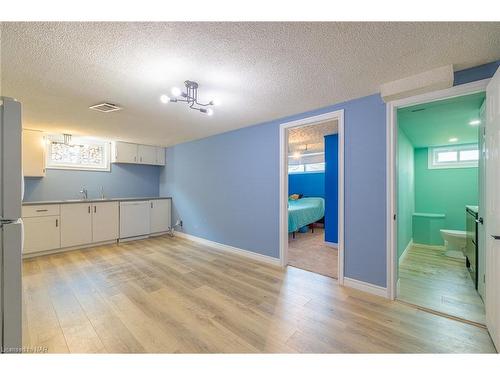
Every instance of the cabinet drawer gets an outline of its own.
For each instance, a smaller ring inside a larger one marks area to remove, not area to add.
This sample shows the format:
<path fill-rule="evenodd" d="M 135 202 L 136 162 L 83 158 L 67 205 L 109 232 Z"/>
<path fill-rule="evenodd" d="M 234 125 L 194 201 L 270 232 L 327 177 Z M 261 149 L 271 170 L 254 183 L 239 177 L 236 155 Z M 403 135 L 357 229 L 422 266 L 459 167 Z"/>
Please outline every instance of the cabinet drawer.
<path fill-rule="evenodd" d="M 60 205 L 35 205 L 31 206 L 22 206 L 22 218 L 30 217 L 51 216 L 56 216 L 60 215 Z"/>

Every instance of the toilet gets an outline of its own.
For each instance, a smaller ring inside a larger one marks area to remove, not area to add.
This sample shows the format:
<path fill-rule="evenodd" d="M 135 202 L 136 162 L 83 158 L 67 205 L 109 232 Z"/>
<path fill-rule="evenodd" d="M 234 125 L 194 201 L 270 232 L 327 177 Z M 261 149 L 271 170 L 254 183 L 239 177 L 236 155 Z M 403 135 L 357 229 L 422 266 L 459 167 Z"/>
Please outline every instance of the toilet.
<path fill-rule="evenodd" d="M 441 229 L 440 232 L 445 244 L 445 256 L 461 259 L 465 259 L 464 255 L 466 244 L 466 231 L 457 230 Z"/>

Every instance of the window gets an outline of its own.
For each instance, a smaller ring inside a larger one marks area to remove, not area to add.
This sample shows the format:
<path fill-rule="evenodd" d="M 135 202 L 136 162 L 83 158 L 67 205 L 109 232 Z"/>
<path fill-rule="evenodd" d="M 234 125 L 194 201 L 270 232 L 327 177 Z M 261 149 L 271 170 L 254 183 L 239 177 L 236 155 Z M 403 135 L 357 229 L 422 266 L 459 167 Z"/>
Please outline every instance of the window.
<path fill-rule="evenodd" d="M 469 144 L 465 145 L 461 145 L 440 147 L 433 147 L 429 148 L 428 163 L 428 169 L 451 168 L 460 168 L 477 167 L 478 165 L 479 153 L 477 144 Z"/>
<path fill-rule="evenodd" d="M 305 171 L 304 169 L 304 165 L 302 164 L 298 164 L 300 165 L 289 165 L 288 168 L 288 173 L 301 173 Z"/>
<path fill-rule="evenodd" d="M 323 162 L 319 162 L 321 163 L 317 163 L 305 164 L 305 171 L 308 172 L 320 172 L 325 170 L 325 163 Z"/>
<path fill-rule="evenodd" d="M 69 144 L 64 143 L 62 137 L 58 136 L 49 136 L 47 146 L 47 168 L 58 169 L 90 170 L 105 171 L 110 171 L 109 148 L 110 146 L 108 142 L 87 138 L 79 137 L 73 137 Z"/>

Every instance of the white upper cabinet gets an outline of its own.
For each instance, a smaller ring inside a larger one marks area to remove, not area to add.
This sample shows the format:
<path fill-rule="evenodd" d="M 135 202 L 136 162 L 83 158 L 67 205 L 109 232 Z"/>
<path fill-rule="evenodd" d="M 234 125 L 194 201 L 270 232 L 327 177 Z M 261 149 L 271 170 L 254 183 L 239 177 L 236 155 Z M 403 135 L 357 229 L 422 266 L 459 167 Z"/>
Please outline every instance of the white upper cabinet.
<path fill-rule="evenodd" d="M 155 233 L 164 232 L 168 231 L 171 225 L 171 199 L 158 199 L 156 200 L 150 200 L 150 221 L 151 233 Z"/>
<path fill-rule="evenodd" d="M 156 157 L 157 165 L 165 166 L 166 162 L 165 147 L 156 147 L 156 151 L 157 155 Z"/>
<path fill-rule="evenodd" d="M 92 243 L 92 203 L 75 203 L 73 204 L 62 204 L 60 207 L 61 229 L 61 247 L 69 247 Z"/>
<path fill-rule="evenodd" d="M 144 145 L 116 141 L 112 143 L 112 163 L 119 163 L 145 164 L 149 165 L 165 165 L 165 148 L 156 146 Z"/>
<path fill-rule="evenodd" d="M 44 133 L 40 131 L 25 129 L 22 130 L 22 155 L 23 175 L 27 177 L 45 177 L 45 142 Z"/>
<path fill-rule="evenodd" d="M 119 235 L 119 202 L 97 202 L 92 204 L 92 242 L 96 243 L 97 242 L 110 241 L 118 239 Z"/>
<path fill-rule="evenodd" d="M 112 163 L 138 163 L 138 146 L 137 144 L 122 142 L 112 142 Z"/>
<path fill-rule="evenodd" d="M 157 164 L 157 153 L 156 148 L 155 146 L 143 145 L 138 145 L 138 160 L 140 164 L 148 164 L 153 165 Z"/>

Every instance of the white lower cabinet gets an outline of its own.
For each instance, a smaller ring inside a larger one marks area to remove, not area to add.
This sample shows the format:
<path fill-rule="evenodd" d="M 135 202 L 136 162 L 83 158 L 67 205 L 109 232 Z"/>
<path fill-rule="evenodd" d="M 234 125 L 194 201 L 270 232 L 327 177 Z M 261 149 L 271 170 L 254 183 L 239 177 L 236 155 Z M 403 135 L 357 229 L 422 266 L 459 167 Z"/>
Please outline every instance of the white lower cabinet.
<path fill-rule="evenodd" d="M 166 232 L 170 228 L 171 224 L 171 203 L 170 199 L 159 199 L 155 200 L 150 200 L 150 221 L 151 233 Z"/>
<path fill-rule="evenodd" d="M 50 250 L 56 249 L 60 248 L 60 216 L 40 216 L 38 217 L 27 217 L 23 218 L 24 230 L 24 243 L 23 252 L 25 254 Z"/>
<path fill-rule="evenodd" d="M 70 247 L 92 243 L 92 222 L 91 203 L 73 203 L 71 204 L 62 204 L 60 209 L 61 225 L 61 247 Z"/>
<path fill-rule="evenodd" d="M 96 243 L 97 242 L 109 241 L 118 239 L 119 235 L 119 202 L 100 202 L 92 204 L 92 242 Z"/>

